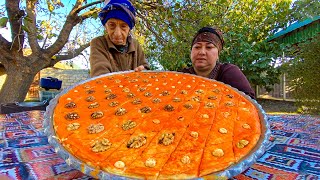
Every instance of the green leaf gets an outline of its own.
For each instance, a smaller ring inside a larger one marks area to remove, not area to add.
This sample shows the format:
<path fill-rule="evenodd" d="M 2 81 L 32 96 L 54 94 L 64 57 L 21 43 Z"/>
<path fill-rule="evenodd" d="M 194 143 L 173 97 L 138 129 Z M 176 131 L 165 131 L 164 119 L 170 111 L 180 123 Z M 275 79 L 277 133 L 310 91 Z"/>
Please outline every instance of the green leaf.
<path fill-rule="evenodd" d="M 180 8 L 180 3 L 175 3 L 174 9 L 176 10 Z"/>
<path fill-rule="evenodd" d="M 43 36 L 39 34 L 38 36 L 37 34 L 37 39 L 39 40 L 43 40 L 45 38 Z"/>
<path fill-rule="evenodd" d="M 0 20 L 0 28 L 2 28 L 6 27 L 7 21 L 8 23 L 8 18 L 6 17 L 1 17 Z"/>
<path fill-rule="evenodd" d="M 27 32 L 29 33 L 30 32 L 28 28 L 26 26 L 22 25 L 22 29 Z"/>

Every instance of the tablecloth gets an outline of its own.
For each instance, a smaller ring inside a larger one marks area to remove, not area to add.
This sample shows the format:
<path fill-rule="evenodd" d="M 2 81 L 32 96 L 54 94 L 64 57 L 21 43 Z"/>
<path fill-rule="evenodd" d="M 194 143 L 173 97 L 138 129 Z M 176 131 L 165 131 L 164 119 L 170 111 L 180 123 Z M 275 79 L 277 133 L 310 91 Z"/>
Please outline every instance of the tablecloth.
<path fill-rule="evenodd" d="M 267 149 L 266 153 L 253 165 L 240 174 L 234 177 L 235 180 L 250 179 L 266 180 L 277 179 L 291 180 L 292 179 L 301 179 L 316 180 L 320 179 L 320 116 L 298 115 L 268 115 L 268 119 L 272 133 L 271 141 L 273 141 Z M 54 151 L 53 147 L 48 144 L 47 137 L 44 135 L 42 126 L 44 111 L 30 111 L 10 114 L 0 114 L 0 175 L 13 179 L 21 180 L 30 179 L 92 179 L 92 178 L 68 166 L 63 159 L 58 156 Z"/>

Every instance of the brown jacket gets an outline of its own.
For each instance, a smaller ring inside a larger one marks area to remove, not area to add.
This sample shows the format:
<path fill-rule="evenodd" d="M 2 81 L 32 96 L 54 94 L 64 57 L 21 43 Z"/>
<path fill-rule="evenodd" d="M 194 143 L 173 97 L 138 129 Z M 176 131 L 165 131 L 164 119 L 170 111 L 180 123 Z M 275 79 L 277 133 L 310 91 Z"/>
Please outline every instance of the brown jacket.
<path fill-rule="evenodd" d="M 143 65 L 147 69 L 149 69 L 149 65 L 145 59 L 144 53 L 142 49 L 137 40 L 134 39 L 129 36 L 128 38 L 129 44 L 127 53 L 122 53 L 116 49 L 116 48 L 109 38 L 107 34 L 103 36 L 100 36 L 93 39 L 90 44 L 90 65 L 91 69 L 90 74 L 91 77 L 97 76 L 103 74 L 114 72 L 132 70 L 138 66 Z"/>
<path fill-rule="evenodd" d="M 209 76 L 210 79 L 214 79 L 218 81 L 222 82 L 231 86 L 238 89 L 239 90 L 250 96 L 251 98 L 255 99 L 255 93 L 251 87 L 249 82 L 246 77 L 239 68 L 238 66 L 228 63 L 220 63 L 218 61 L 215 67 L 212 71 Z M 189 67 L 191 68 L 185 68 L 180 71 L 186 73 L 194 74 L 197 75 L 193 67 Z"/>

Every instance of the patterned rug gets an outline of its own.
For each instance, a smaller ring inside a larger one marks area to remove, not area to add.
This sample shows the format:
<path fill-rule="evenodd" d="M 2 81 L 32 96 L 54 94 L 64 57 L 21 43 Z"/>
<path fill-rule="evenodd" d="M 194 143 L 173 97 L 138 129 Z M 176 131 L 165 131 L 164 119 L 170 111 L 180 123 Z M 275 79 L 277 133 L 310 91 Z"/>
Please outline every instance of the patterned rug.
<path fill-rule="evenodd" d="M 246 179 L 269 180 L 277 179 L 289 180 L 293 179 L 304 180 L 316 180 L 320 179 L 320 117 L 304 115 L 269 115 L 268 119 L 272 133 L 271 139 L 273 142 L 268 148 L 266 153 L 251 167 L 246 170 L 241 174 L 233 178 L 239 180 Z"/>
<path fill-rule="evenodd" d="M 271 143 L 266 153 L 253 165 L 242 173 L 231 179 L 238 180 L 246 179 L 267 180 L 316 180 L 320 179 L 320 117 L 304 115 L 268 115 L 268 119 L 272 132 Z M 0 115 L 0 176 L 18 180 L 35 179 L 93 179 L 88 176 L 68 166 L 63 159 L 59 157 L 48 143 L 47 139 L 43 132 L 42 125 L 44 111 L 30 111 L 19 113 Z"/>

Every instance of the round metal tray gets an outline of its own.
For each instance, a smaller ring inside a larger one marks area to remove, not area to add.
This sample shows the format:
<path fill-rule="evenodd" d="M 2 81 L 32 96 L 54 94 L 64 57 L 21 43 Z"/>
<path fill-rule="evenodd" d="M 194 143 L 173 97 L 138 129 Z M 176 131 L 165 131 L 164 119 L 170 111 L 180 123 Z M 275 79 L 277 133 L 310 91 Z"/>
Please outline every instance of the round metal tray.
<path fill-rule="evenodd" d="M 98 173 L 96 169 L 95 169 L 87 165 L 80 160 L 75 157 L 66 150 L 59 142 L 56 137 L 55 131 L 53 127 L 53 115 L 55 107 L 57 104 L 58 100 L 61 96 L 77 86 L 85 83 L 102 77 L 109 76 L 117 74 L 121 74 L 130 73 L 134 71 L 125 71 L 123 72 L 119 72 L 102 75 L 79 82 L 68 88 L 59 93 L 54 99 L 52 99 L 46 109 L 43 127 L 44 127 L 44 131 L 48 138 L 48 142 L 54 147 L 56 153 L 65 160 L 67 164 L 79 170 L 88 175 L 93 176 L 94 173 L 95 178 L 104 179 L 134 179 L 112 174 L 100 169 Z M 262 108 L 257 102 L 257 101 L 244 94 L 244 93 L 226 84 L 226 86 L 230 87 L 250 101 L 258 109 L 258 113 L 261 121 L 261 135 L 259 140 L 256 145 L 249 154 L 244 157 L 237 163 L 230 166 L 226 169 L 222 171 L 216 172 L 209 175 L 203 177 L 195 178 L 196 179 L 207 179 L 211 177 L 231 178 L 239 174 L 248 168 L 252 165 L 264 154 L 269 143 L 269 138 L 271 133 L 265 112 Z M 172 73 L 177 73 L 184 74 L 179 72 L 163 71 L 146 71 L 149 73 L 157 73 L 161 72 Z M 188 74 L 189 75 L 194 76 L 198 78 L 204 78 L 199 76 Z M 210 81 L 216 82 L 214 79 Z M 219 82 L 223 84 L 225 83 Z M 207 78 L 204 79 L 208 80 Z"/>
<path fill-rule="evenodd" d="M 47 102 L 47 100 L 39 102 L 18 102 L 14 103 L 18 106 L 23 107 L 33 107 L 45 105 Z"/>

